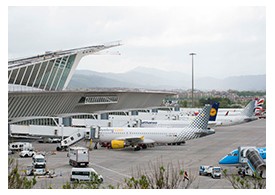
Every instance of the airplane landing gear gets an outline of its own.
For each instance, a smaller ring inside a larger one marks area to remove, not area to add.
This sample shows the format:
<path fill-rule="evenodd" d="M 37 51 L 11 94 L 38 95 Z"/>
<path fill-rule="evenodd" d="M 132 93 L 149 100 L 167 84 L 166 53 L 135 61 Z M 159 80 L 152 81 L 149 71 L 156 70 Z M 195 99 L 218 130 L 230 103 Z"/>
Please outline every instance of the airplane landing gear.
<path fill-rule="evenodd" d="M 136 145 L 138 146 L 134 146 L 134 151 L 139 151 L 141 149 L 140 146 Z"/>
<path fill-rule="evenodd" d="M 99 142 L 95 142 L 94 149 L 98 149 L 97 145 L 98 143 Z"/>

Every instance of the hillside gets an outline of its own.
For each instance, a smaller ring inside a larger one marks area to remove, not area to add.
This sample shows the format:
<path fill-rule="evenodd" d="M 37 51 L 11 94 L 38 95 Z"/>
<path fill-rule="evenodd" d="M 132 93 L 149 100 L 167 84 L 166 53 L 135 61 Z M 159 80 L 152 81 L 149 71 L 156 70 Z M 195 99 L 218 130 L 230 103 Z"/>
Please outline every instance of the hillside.
<path fill-rule="evenodd" d="M 139 67 L 124 73 L 101 73 L 93 71 L 87 70 L 77 70 L 73 76 L 68 86 L 69 89 L 84 88 L 134 88 L 157 89 L 191 89 L 191 76 L 183 73 L 170 71 L 166 71 L 150 68 Z M 195 88 L 201 90 L 226 90 L 230 89 L 239 90 L 266 90 L 266 75 L 245 75 L 241 76 L 228 77 L 221 79 L 210 77 L 195 78 Z"/>

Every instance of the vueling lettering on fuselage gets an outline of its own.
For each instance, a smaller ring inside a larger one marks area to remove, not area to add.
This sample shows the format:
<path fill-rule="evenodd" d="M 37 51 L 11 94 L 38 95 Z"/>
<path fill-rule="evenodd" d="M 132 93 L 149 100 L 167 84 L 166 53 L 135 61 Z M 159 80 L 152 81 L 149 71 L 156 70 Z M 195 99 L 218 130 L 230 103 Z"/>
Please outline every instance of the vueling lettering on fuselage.
<path fill-rule="evenodd" d="M 121 128 L 117 129 L 114 129 L 113 132 L 123 132 L 123 129 L 119 129 Z"/>

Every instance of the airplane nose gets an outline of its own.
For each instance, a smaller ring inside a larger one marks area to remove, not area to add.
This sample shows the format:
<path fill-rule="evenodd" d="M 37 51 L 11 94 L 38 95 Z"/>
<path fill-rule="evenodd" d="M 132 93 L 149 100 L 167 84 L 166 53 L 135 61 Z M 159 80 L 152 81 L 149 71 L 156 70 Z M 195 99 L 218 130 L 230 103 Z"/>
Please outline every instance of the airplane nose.
<path fill-rule="evenodd" d="M 226 157 L 223 157 L 219 162 L 219 164 L 226 164 Z"/>

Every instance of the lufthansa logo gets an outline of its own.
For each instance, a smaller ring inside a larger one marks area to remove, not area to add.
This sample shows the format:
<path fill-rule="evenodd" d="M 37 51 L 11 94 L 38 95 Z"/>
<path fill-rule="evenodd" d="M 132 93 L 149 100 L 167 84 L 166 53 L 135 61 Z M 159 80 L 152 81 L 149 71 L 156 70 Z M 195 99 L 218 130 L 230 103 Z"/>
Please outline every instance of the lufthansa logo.
<path fill-rule="evenodd" d="M 211 117 L 212 115 L 212 117 L 216 115 L 216 109 L 215 108 L 211 108 L 210 115 Z"/>

